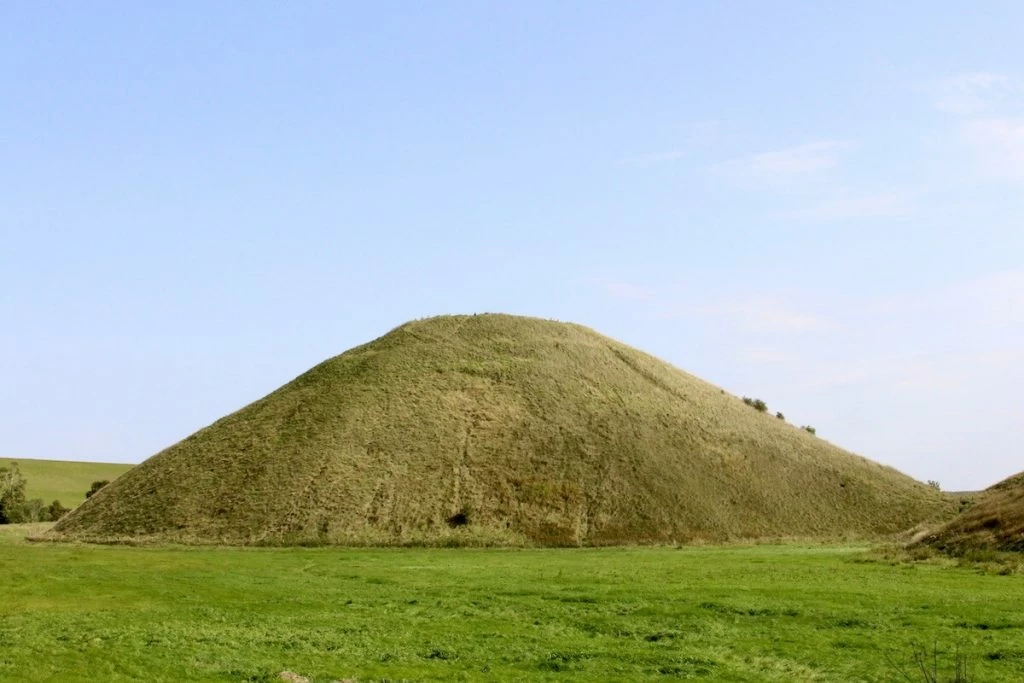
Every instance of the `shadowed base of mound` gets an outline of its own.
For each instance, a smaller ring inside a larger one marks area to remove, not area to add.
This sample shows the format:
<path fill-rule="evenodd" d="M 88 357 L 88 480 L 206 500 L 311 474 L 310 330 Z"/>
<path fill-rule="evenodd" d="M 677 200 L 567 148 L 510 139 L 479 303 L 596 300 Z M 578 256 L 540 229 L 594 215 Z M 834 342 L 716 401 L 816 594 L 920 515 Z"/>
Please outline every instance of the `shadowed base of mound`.
<path fill-rule="evenodd" d="M 305 547 L 341 546 L 346 547 L 397 547 L 476 548 L 525 548 L 539 545 L 525 536 L 510 531 L 479 528 L 462 528 L 437 531 L 410 530 L 397 534 L 371 529 L 344 535 L 299 533 L 268 535 L 255 535 L 245 538 L 238 535 L 219 536 L 199 535 L 184 529 L 171 532 L 117 536 L 105 535 L 67 534 L 53 528 L 25 535 L 26 540 L 35 543 L 50 543 L 75 542 L 103 545 L 150 546 L 173 544 L 197 546 Z M 572 545 L 563 543 L 555 546 Z"/>
<path fill-rule="evenodd" d="M 1024 473 L 1019 473 L 993 486 L 981 493 L 969 507 L 947 523 L 918 535 L 915 539 L 916 544 L 929 546 L 953 556 L 962 556 L 981 551 L 1024 552 Z"/>
<path fill-rule="evenodd" d="M 680 543 L 736 539 L 876 537 L 952 516 L 955 504 L 942 494 L 888 467 L 849 453 L 662 361 L 578 325 L 503 315 L 437 317 L 403 325 L 385 336 L 322 363 L 276 391 L 161 452 L 107 486 L 56 525 L 49 538 L 102 542 L 147 541 L 260 545 L 531 545 L 554 546 Z"/>

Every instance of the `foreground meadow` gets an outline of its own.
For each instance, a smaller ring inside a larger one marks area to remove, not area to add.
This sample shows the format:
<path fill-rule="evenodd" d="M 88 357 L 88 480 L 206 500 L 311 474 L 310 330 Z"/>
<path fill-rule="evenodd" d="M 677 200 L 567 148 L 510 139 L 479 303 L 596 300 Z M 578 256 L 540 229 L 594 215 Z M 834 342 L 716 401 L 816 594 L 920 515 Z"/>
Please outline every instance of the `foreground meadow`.
<path fill-rule="evenodd" d="M 726 681 L 877 681 L 924 680 L 912 667 L 915 649 L 937 645 L 940 673 L 951 672 L 957 647 L 966 658 L 971 681 L 1024 681 L 1024 577 L 937 564 L 891 564 L 874 559 L 863 547 L 779 545 L 708 547 L 551 550 L 386 549 L 246 549 L 29 544 L 22 540 L 25 527 L 0 529 L 0 679 L 26 681 L 206 680 L 245 681 L 274 680 L 286 669 L 316 680 L 628 680 L 676 677 Z"/>

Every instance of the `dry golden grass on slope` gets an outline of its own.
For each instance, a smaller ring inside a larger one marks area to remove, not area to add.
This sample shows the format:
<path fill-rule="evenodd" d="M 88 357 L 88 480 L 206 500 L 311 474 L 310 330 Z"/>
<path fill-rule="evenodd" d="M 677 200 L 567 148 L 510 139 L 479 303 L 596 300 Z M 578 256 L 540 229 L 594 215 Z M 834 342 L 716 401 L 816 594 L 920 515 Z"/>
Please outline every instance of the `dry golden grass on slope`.
<path fill-rule="evenodd" d="M 941 527 L 923 536 L 922 542 L 954 555 L 961 555 L 977 551 L 1024 551 L 1024 471 L 1003 481 L 978 494 L 971 506 Z"/>
<path fill-rule="evenodd" d="M 409 323 L 372 342 L 325 361 L 278 390 L 159 453 L 114 482 L 58 524 L 50 537 L 102 541 L 146 540 L 243 544 L 495 544 L 588 545 L 678 542 L 783 536 L 826 537 L 887 534 L 951 514 L 952 502 L 938 492 L 890 468 L 849 453 L 780 420 L 744 405 L 740 399 L 650 356 L 578 325 L 503 315 L 443 316 Z"/>

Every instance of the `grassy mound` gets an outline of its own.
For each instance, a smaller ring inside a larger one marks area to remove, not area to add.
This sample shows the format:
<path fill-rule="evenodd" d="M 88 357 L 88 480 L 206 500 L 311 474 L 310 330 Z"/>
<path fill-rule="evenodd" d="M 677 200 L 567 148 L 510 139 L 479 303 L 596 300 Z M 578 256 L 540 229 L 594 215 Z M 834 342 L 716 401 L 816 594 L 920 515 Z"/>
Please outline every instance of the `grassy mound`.
<path fill-rule="evenodd" d="M 961 555 L 981 550 L 1024 552 L 1024 471 L 995 485 L 980 494 L 971 506 L 935 531 L 924 536 L 921 542 L 954 555 Z"/>
<path fill-rule="evenodd" d="M 26 480 L 26 499 L 39 498 L 48 503 L 58 499 L 65 505 L 71 507 L 79 504 L 85 500 L 85 495 L 93 481 L 113 480 L 134 466 L 129 464 L 59 461 L 32 459 L 0 458 L 0 468 L 15 462 Z"/>
<path fill-rule="evenodd" d="M 854 455 L 746 405 L 740 399 L 652 357 L 578 325 L 504 315 L 444 316 L 408 323 L 374 341 L 326 361 L 276 391 L 157 454 L 101 491 L 57 525 L 50 537 L 108 542 L 154 540 L 242 544 L 405 543 L 591 545 L 766 537 L 890 533 L 947 513 L 952 503 L 941 494 L 892 469 Z"/>

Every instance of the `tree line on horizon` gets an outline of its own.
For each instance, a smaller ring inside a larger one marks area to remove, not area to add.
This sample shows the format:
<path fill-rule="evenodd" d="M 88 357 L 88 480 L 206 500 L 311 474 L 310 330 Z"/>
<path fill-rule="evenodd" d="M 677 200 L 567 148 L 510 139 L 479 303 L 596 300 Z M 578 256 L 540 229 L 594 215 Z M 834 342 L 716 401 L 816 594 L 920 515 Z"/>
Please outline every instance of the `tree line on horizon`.
<path fill-rule="evenodd" d="M 48 506 L 42 498 L 27 499 L 25 492 L 27 481 L 15 462 L 8 467 L 0 467 L 0 524 L 9 524 L 57 521 L 71 510 L 58 500 L 54 500 Z M 110 481 L 103 480 L 93 482 L 90 489 L 85 495 L 88 499 Z"/>

